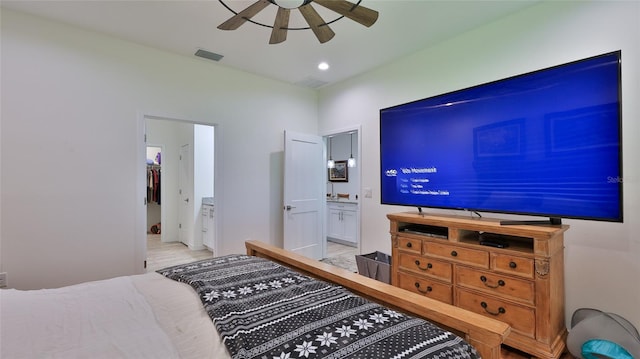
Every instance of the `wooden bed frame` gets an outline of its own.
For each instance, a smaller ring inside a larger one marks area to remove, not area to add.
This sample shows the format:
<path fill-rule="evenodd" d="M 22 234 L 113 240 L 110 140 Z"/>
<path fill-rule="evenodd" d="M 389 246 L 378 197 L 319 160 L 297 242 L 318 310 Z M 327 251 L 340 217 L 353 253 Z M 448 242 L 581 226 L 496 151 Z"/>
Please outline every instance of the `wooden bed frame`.
<path fill-rule="evenodd" d="M 501 344 L 509 333 L 511 328 L 508 324 L 453 306 L 428 298 L 406 290 L 324 263 L 297 254 L 259 241 L 250 240 L 245 243 L 248 255 L 266 258 L 284 265 L 308 275 L 340 285 L 357 294 L 389 307 L 403 311 L 428 320 L 450 330 L 463 337 L 478 350 L 483 359 L 499 359 L 501 355 Z"/>

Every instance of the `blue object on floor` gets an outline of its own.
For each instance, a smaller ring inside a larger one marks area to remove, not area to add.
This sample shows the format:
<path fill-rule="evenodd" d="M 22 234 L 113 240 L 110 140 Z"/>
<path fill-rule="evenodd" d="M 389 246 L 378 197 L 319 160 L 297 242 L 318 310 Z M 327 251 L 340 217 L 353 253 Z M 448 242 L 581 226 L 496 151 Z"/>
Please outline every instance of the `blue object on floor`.
<path fill-rule="evenodd" d="M 590 308 L 580 308 L 573 313 L 571 324 L 571 329 L 567 338 L 567 348 L 574 357 L 588 359 L 640 359 L 640 334 L 637 330 L 629 321 L 617 314 Z"/>
<path fill-rule="evenodd" d="M 607 340 L 597 339 L 593 339 L 585 342 L 582 347 L 582 355 L 584 359 L 603 359 L 603 355 L 606 358 L 617 359 L 635 359 L 626 350 L 619 345 L 613 342 Z"/>

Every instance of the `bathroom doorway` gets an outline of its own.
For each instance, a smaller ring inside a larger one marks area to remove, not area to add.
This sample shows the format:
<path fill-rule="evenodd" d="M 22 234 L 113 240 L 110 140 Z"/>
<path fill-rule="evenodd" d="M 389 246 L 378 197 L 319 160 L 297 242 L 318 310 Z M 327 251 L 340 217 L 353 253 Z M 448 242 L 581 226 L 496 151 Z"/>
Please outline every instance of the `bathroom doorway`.
<path fill-rule="evenodd" d="M 355 127 L 330 133 L 324 136 L 326 149 L 326 213 L 325 217 L 326 261 L 350 270 L 355 271 L 355 255 L 360 254 L 361 211 L 360 148 L 360 127 Z"/>

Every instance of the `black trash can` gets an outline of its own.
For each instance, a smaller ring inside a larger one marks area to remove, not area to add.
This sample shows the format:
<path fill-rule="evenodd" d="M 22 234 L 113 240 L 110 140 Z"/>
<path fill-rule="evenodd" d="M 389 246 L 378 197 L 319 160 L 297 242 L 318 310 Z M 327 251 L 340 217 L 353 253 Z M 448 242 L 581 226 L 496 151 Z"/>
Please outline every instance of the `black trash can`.
<path fill-rule="evenodd" d="M 390 284 L 391 274 L 391 256 L 381 252 L 377 251 L 372 253 L 361 255 L 356 255 L 356 262 L 359 274 L 386 283 Z"/>

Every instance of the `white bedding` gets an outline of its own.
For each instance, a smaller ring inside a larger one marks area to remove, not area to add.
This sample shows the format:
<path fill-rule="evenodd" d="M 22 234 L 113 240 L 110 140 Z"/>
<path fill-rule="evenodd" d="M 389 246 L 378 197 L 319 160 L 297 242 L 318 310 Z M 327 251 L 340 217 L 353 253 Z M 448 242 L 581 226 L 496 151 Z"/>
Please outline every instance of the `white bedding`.
<path fill-rule="evenodd" d="M 166 278 L 154 272 L 142 275 L 116 278 L 80 284 L 63 288 L 26 291 L 7 289 L 0 291 L 0 358 L 230 358 L 198 297 L 190 286 Z"/>

